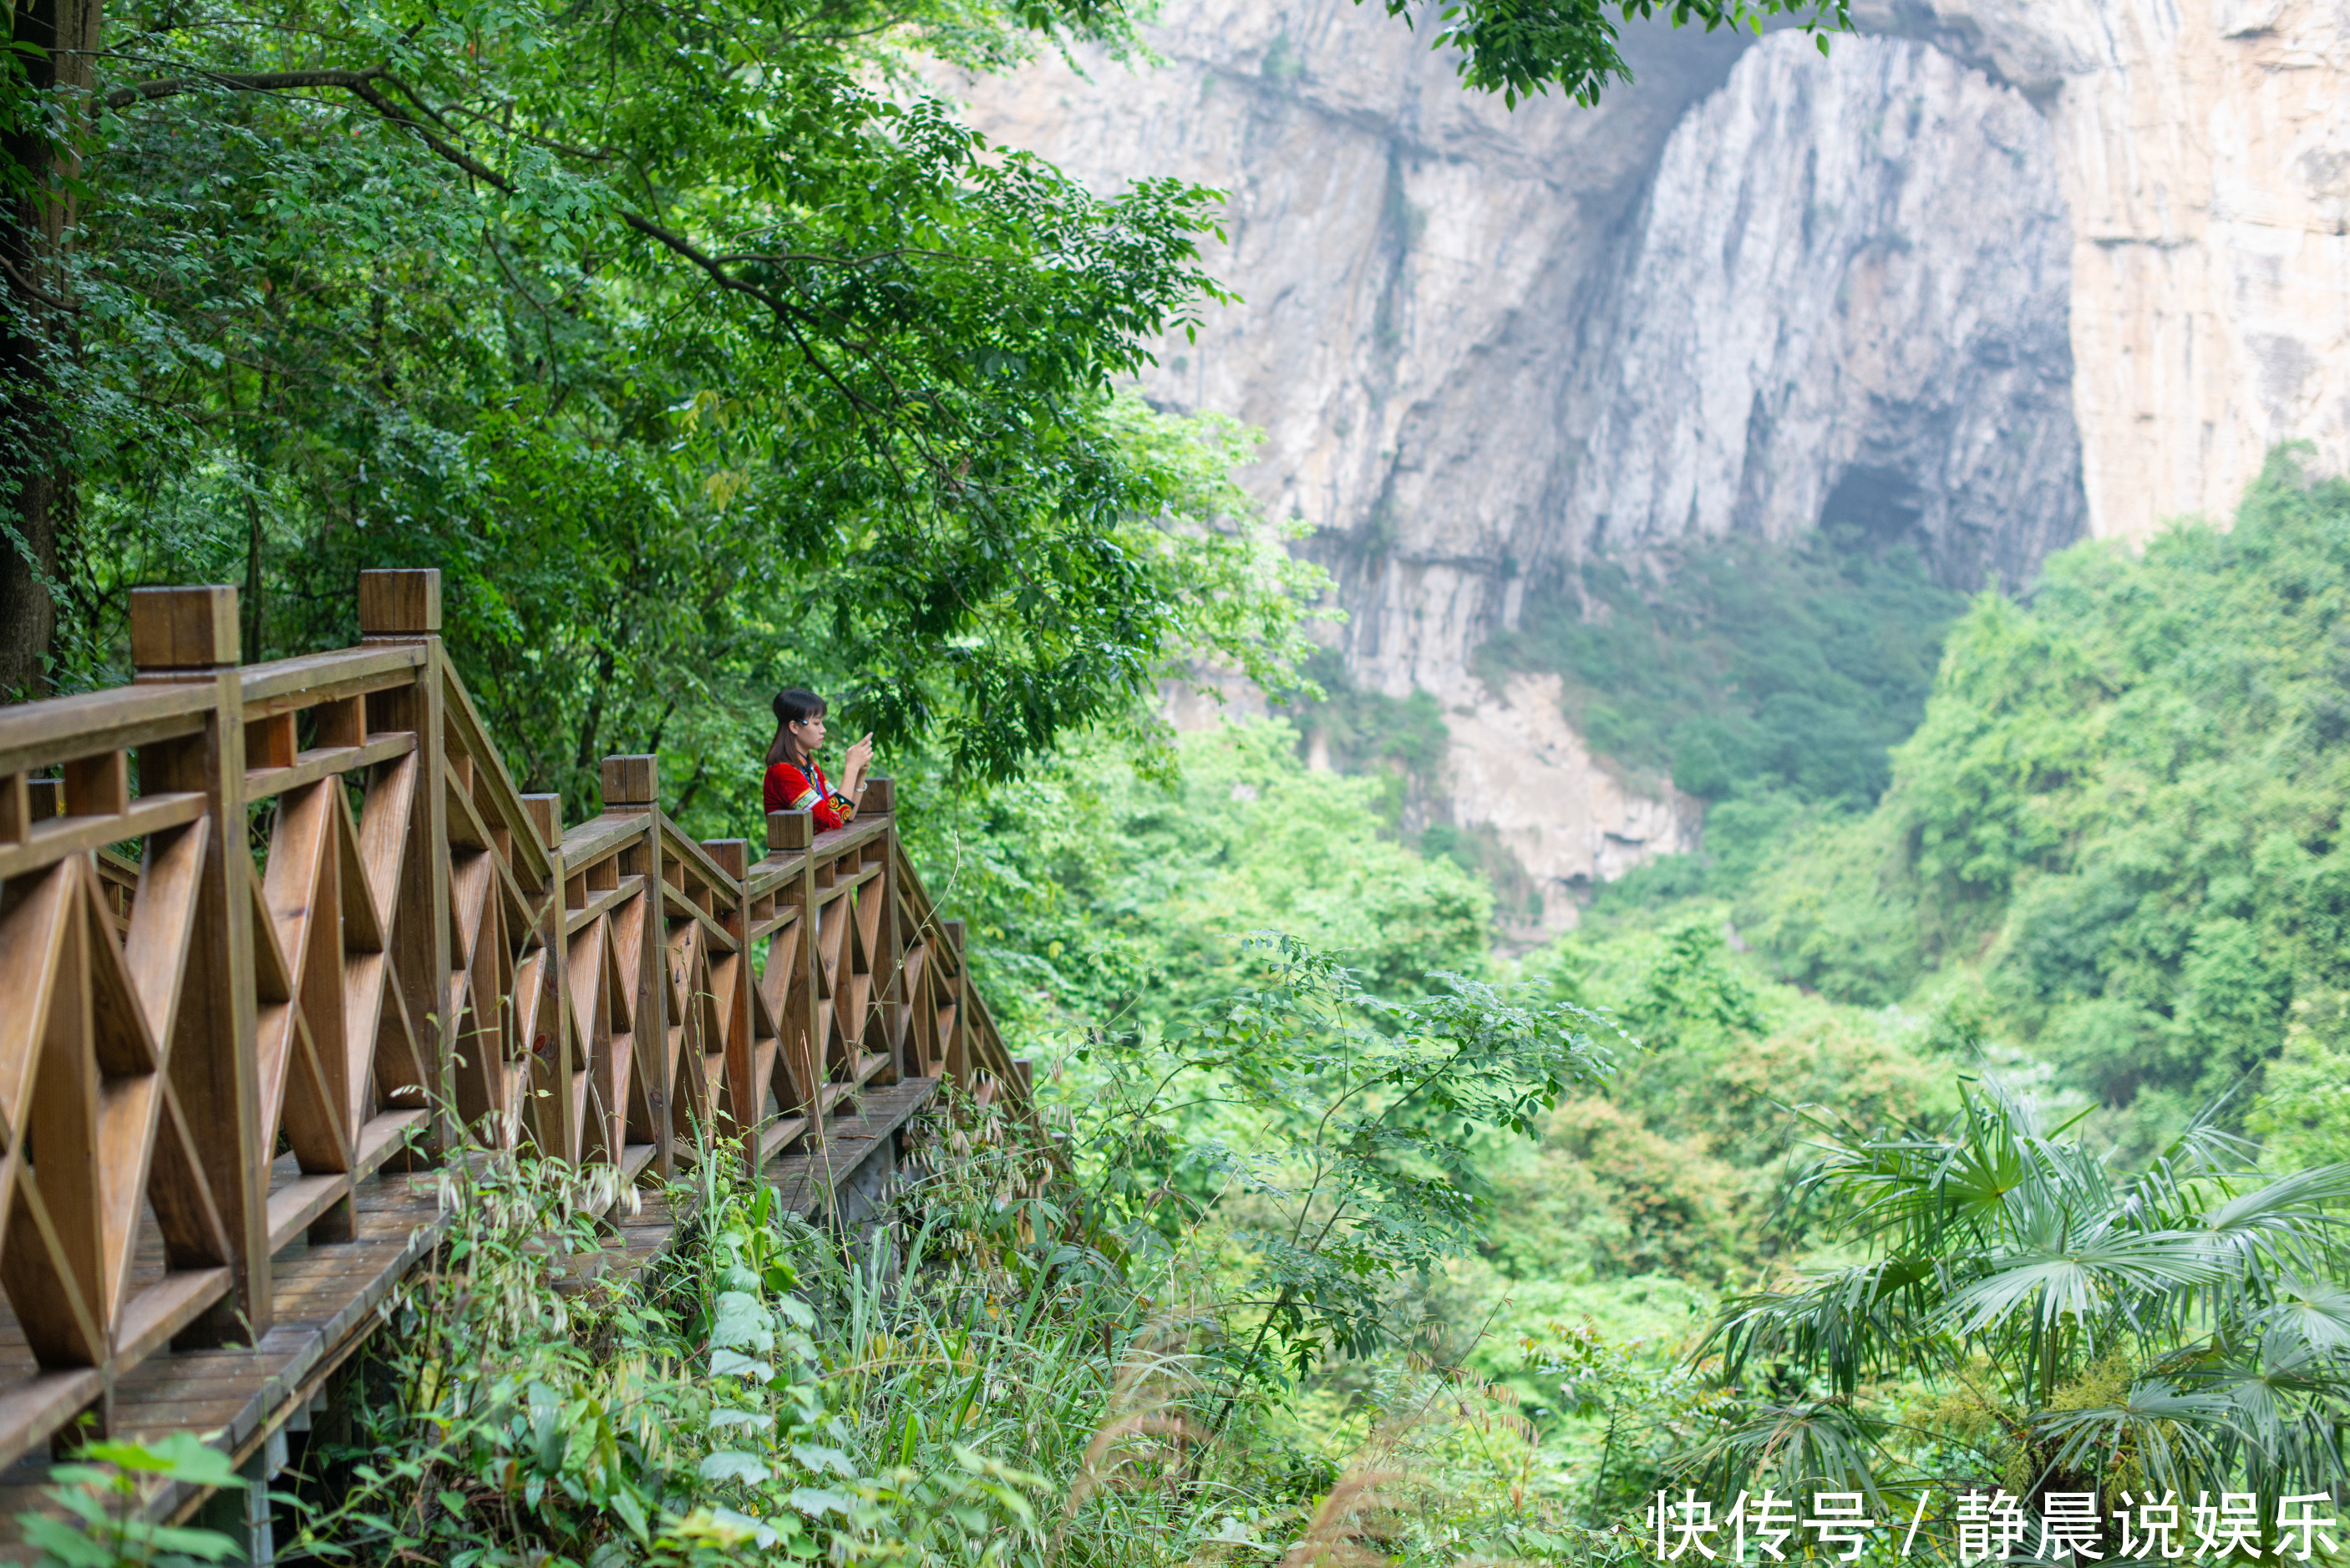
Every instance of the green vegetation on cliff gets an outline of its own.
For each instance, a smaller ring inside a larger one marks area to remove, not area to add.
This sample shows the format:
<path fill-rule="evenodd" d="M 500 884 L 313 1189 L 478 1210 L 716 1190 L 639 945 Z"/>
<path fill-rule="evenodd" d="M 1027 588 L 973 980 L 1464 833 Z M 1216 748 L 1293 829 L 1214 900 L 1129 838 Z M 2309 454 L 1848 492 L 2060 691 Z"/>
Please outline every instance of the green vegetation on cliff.
<path fill-rule="evenodd" d="M 1876 548 L 1846 531 L 1825 531 L 1791 548 L 1746 538 L 1699 542 L 1636 569 L 1603 556 L 1585 566 L 1579 593 L 1529 605 L 1520 628 L 1488 642 L 1479 659 L 1490 679 L 1515 670 L 1555 670 L 1565 677 L 1567 714 L 1597 753 L 1711 801 L 1782 792 L 1807 800 L 1871 803 L 1888 781 L 1887 750 L 1914 730 L 1932 680 L 1943 632 L 1964 606 L 1961 597 L 1936 585 L 1908 546 Z"/>
<path fill-rule="evenodd" d="M 2232 529 L 2184 524 L 2133 552 L 2089 543 L 2053 556 L 2027 601 L 1983 595 L 1953 628 L 1922 723 L 1893 753 L 1891 787 L 1866 815 L 1812 808 L 1781 814 L 1765 836 L 1728 812 L 1729 850 L 1709 865 L 1655 865 L 1611 889 L 1599 904 L 1603 920 L 1650 920 L 1696 896 L 1751 943 L 1767 972 L 1837 1000 L 1870 1006 L 1898 1002 L 1932 1014 L 1951 1042 L 2006 1041 L 2026 1047 L 2067 1085 L 2154 1128 L 2255 1074 L 2284 1046 L 2289 1023 L 2318 1050 L 2332 1039 L 2350 970 L 2350 851 L 2341 834 L 2350 758 L 2350 486 L 2304 481 L 2281 458 L 2248 496 Z"/>

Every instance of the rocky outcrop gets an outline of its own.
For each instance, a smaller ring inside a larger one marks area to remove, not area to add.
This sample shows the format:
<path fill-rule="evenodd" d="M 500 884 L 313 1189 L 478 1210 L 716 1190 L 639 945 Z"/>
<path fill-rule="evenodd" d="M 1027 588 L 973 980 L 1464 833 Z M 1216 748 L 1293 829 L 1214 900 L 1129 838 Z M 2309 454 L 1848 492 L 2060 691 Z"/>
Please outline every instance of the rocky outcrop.
<path fill-rule="evenodd" d="M 2092 526 L 2097 534 L 2139 539 L 2182 513 L 2225 518 L 2274 443 L 2309 441 L 2314 466 L 2335 473 L 2350 467 L 2350 5 L 2332 0 L 1880 0 L 1857 11 L 1865 26 L 1927 38 L 2028 94 L 2048 123 L 2073 228 L 2071 332 L 2076 370 L 2074 393 Z"/>
<path fill-rule="evenodd" d="M 1563 680 L 1556 675 L 1518 674 L 1449 714 L 1451 784 L 1454 815 L 1488 830 L 1532 877 L 1543 898 L 1543 926 L 1555 930 L 1572 924 L 1578 901 L 1595 883 L 1614 879 L 1655 854 L 1698 849 L 1702 822 L 1701 804 L 1662 783 L 1638 787 L 1596 757 L 1563 715 Z"/>
<path fill-rule="evenodd" d="M 1372 7 L 1340 0 L 1183 0 L 1151 36 L 1157 70 L 1053 61 L 966 89 L 982 129 L 1107 187 L 1142 171 L 1181 175 L 1228 190 L 1227 242 L 1210 260 L 1246 303 L 1210 316 L 1196 343 L 1170 341 L 1145 389 L 1166 405 L 1230 410 L 1267 431 L 1252 484 L 1272 507 L 1309 520 L 1349 616 L 1341 635 L 1354 680 L 1397 695 L 1424 688 L 1444 700 L 1452 733 L 1451 815 L 1494 831 L 1544 889 L 1552 923 L 1570 919 L 1576 889 L 1698 836 L 1698 803 L 1636 787 L 1591 757 L 1559 713 L 1555 680 L 1491 690 L 1470 673 L 1474 649 L 1594 549 L 1666 546 L 1693 531 L 1790 537 L 1825 520 L 1914 539 L 1949 582 L 2017 581 L 2083 525 L 2066 324 L 2068 235 L 2048 130 L 2021 94 L 1919 40 L 1842 37 L 1825 60 L 1800 36 L 1739 38 L 1634 27 L 1626 42 L 1639 81 L 1589 109 L 1546 99 L 1509 109 L 1459 88 L 1451 65 Z"/>
<path fill-rule="evenodd" d="M 1693 532 L 1789 539 L 1825 523 L 1911 540 L 1950 586 L 2026 582 L 2044 553 L 2078 536 L 2083 516 L 2067 331 L 2069 231 L 2045 127 L 2022 97 L 1924 45 L 1867 37 L 1837 39 L 1828 61 L 1800 33 L 1762 38 L 1718 91 L 1690 110 L 1666 146 L 1633 238 L 1592 316 L 1596 341 L 1579 364 L 1577 427 L 1587 422 L 1551 536 L 1561 548 L 1669 544 Z"/>

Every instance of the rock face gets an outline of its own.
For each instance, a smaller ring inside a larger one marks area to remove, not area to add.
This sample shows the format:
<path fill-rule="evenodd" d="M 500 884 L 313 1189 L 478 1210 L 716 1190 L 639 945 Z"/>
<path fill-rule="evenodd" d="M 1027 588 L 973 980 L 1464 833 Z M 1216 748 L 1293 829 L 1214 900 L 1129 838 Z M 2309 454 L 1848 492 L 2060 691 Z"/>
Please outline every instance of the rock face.
<path fill-rule="evenodd" d="M 1396 695 L 1429 689 L 1449 706 L 1451 815 L 1493 830 L 1544 889 L 1549 923 L 1571 920 L 1575 892 L 1657 852 L 1695 846 L 1701 808 L 1686 795 L 1644 794 L 1594 760 L 1560 715 L 1555 678 L 1490 690 L 1470 672 L 1474 649 L 1599 545 L 1624 551 L 1739 530 L 1785 539 L 1828 519 L 1912 537 L 1948 581 L 2018 580 L 2083 525 L 2066 324 L 2068 236 L 2047 128 L 2021 95 L 1919 40 L 1842 38 L 1826 59 L 1797 35 L 1747 40 L 1634 28 L 1626 49 L 1640 79 L 1591 110 L 1542 99 L 1512 110 L 1459 88 L 1451 65 L 1378 12 L 1341 0 L 1182 0 L 1150 40 L 1166 63 L 1153 72 L 1055 61 L 964 88 L 981 128 L 1107 188 L 1140 171 L 1179 174 L 1229 190 L 1228 244 L 1211 263 L 1247 303 L 1211 316 L 1196 344 L 1170 341 L 1145 389 L 1166 405 L 1228 410 L 1268 432 L 1252 484 L 1273 507 L 1310 520 L 1349 616 L 1341 638 L 1354 680 Z"/>
<path fill-rule="evenodd" d="M 1665 785 L 1660 795 L 1636 788 L 1594 756 L 1563 714 L 1560 676 L 1519 674 L 1450 714 L 1450 780 L 1455 817 L 1486 829 L 1534 876 L 1544 900 L 1542 927 L 1549 931 L 1571 926 L 1580 897 L 1596 882 L 1613 879 L 1656 854 L 1697 849 L 1702 820 L 1701 804 Z"/>
<path fill-rule="evenodd" d="M 1580 364 L 1573 424 L 1587 424 L 1551 536 L 1560 545 L 1669 542 L 1694 531 L 1790 539 L 1824 522 L 1910 537 L 1947 585 L 2025 582 L 2045 553 L 2078 535 L 2083 513 L 2067 335 L 2068 229 L 2044 126 L 2021 96 L 1920 44 L 1839 38 L 1828 61 L 1799 33 L 1762 38 L 1719 90 L 1689 111 L 1665 148 L 1634 238 L 1592 316 L 1598 339 Z"/>
<path fill-rule="evenodd" d="M 1459 87 L 1451 65 L 1379 12 L 1342 0 L 1186 0 L 1150 39 L 1166 65 L 1144 75 L 1097 61 L 1087 81 L 1058 61 L 970 89 L 980 126 L 1105 186 L 1144 170 L 1180 174 L 1230 190 L 1228 244 L 1211 263 L 1247 303 L 1211 316 L 1196 345 L 1170 341 L 1146 389 L 1162 402 L 1232 411 L 1268 431 L 1253 485 L 1273 506 L 1311 521 L 1350 614 L 1346 648 L 1357 680 L 1393 692 L 1460 690 L 1473 649 L 1594 545 L 1669 544 L 1692 531 L 1793 535 L 1829 516 L 1912 535 L 1952 583 L 2019 578 L 2082 525 L 2065 320 L 2067 235 L 2045 128 L 2021 96 L 1918 42 L 1843 37 L 1827 59 L 1795 34 L 1743 40 L 1640 27 L 1627 41 L 1639 81 L 1590 110 L 1544 99 L 1512 110 Z"/>
<path fill-rule="evenodd" d="M 2350 0 L 1860 0 L 1866 36 L 1837 38 L 1827 59 L 1792 33 L 1752 41 L 1632 28 L 1626 47 L 1640 79 L 1590 110 L 1541 99 L 1513 111 L 1459 88 L 1451 66 L 1375 7 L 1340 0 L 1169 0 L 1157 70 L 1050 61 L 966 91 L 977 124 L 1107 188 L 1139 172 L 1178 174 L 1229 190 L 1228 244 L 1210 263 L 1247 303 L 1212 315 L 1196 345 L 1172 340 L 1145 389 L 1164 405 L 1225 409 L 1268 432 L 1251 485 L 1273 507 L 1308 519 L 1350 617 L 1340 636 L 1355 680 L 1394 694 L 1429 689 L 1451 710 L 1454 819 L 1493 827 L 1569 918 L 1571 889 L 1697 836 L 1696 803 L 1644 796 L 1588 757 L 1537 681 L 1492 691 L 1470 673 L 1474 649 L 1596 548 L 1638 553 L 1705 532 L 1789 537 L 1826 522 L 1914 539 L 1946 583 L 2024 582 L 2047 551 L 2086 531 L 2139 538 L 2177 512 L 2225 514 L 2273 441 L 2312 440 L 2321 467 L 2350 466 Z"/>
<path fill-rule="evenodd" d="M 1512 568 L 1549 528 L 1569 434 L 1560 426 L 1583 326 L 1668 140 L 1689 106 L 1721 85 L 1742 51 L 1739 39 L 1637 30 L 1628 47 L 1642 84 L 1587 111 L 1552 99 L 1518 108 L 1461 88 L 1451 66 L 1379 10 L 1340 0 L 1178 0 L 1149 36 L 1164 65 L 1144 72 L 1088 59 L 1089 80 L 1056 59 L 965 88 L 975 123 L 1003 142 L 1034 149 L 1103 189 L 1142 171 L 1181 176 L 1229 191 L 1225 244 L 1209 264 L 1246 302 L 1209 315 L 1195 344 L 1170 340 L 1145 389 L 1156 401 L 1232 412 L 1266 431 L 1252 485 L 1274 509 L 1311 520 L 1349 608 L 1348 651 L 1359 678 L 1396 692 L 1457 686 L 1471 651 L 1498 623 Z"/>
<path fill-rule="evenodd" d="M 2321 471 L 2350 469 L 2350 3 L 2332 0 L 1880 0 L 1863 25 L 1927 38 L 2028 93 L 2050 125 L 2073 229 L 2071 328 L 2090 522 L 2096 534 L 2142 540 L 2170 516 L 2198 512 L 2224 520 L 2275 442 L 2307 441 Z"/>

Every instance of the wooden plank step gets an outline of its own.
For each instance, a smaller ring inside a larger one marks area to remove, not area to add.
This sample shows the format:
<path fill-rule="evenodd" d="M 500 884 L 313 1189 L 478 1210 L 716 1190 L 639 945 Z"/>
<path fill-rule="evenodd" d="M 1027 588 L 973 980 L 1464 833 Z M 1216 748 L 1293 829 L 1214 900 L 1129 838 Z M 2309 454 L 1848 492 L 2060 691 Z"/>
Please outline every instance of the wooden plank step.
<path fill-rule="evenodd" d="M 829 1207 L 828 1195 L 847 1185 L 871 1156 L 889 1146 L 890 1137 L 934 1096 L 941 1080 L 920 1077 L 862 1094 L 863 1108 L 858 1114 L 827 1120 L 820 1139 L 808 1152 L 772 1160 L 764 1168 L 785 1209 L 813 1218 Z"/>

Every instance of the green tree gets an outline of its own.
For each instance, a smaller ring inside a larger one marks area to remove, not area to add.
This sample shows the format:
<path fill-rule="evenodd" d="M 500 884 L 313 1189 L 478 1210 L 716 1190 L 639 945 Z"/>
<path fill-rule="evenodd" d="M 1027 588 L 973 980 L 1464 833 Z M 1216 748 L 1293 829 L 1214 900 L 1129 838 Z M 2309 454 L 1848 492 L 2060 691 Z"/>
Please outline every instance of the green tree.
<path fill-rule="evenodd" d="M 2276 1058 L 2302 1002 L 2319 1007 L 2350 986 L 2350 869 L 2341 829 L 2350 764 L 2350 484 L 2303 476 L 2289 452 L 2277 453 L 2228 528 L 2184 521 L 2135 551 L 2092 541 L 2054 556 L 2027 599 L 1981 595 L 1952 628 L 1920 727 L 1893 753 L 1892 783 L 1873 812 L 1856 815 L 1759 794 L 1717 807 L 1707 834 L 1725 846 L 1710 867 L 1656 867 L 1599 905 L 1670 924 L 1676 898 L 1709 894 L 1777 975 L 1843 1002 L 1877 1005 L 1979 989 L 1989 1038 L 2027 1046 L 2116 1113 L 2101 1128 L 2137 1158 L 2156 1150 L 2193 1112 Z"/>
<path fill-rule="evenodd" d="M 1741 1471 L 1759 1465 L 1785 1481 L 1908 1480 L 1890 1414 L 1866 1386 L 1915 1376 L 1960 1394 L 1981 1420 L 1945 1434 L 1940 1471 L 2002 1480 L 2021 1497 L 2041 1489 L 2252 1489 L 2267 1500 L 2338 1481 L 2350 1409 L 2350 1298 L 2337 1285 L 2350 1259 L 2336 1209 L 2350 1193 L 2350 1163 L 2274 1176 L 2257 1169 L 2248 1148 L 2202 1116 L 2140 1176 L 2118 1177 L 2107 1160 L 1993 1084 L 1973 1085 L 1948 1125 L 1855 1137 L 1832 1129 L 1794 1193 L 1866 1256 L 1725 1305 L 1711 1342 L 1730 1379 L 1756 1385 L 1739 1417 L 1706 1455 Z"/>
<path fill-rule="evenodd" d="M 1197 452 L 1230 449 L 1228 432 L 1167 421 L 1113 394 L 1152 341 L 1222 296 L 1196 259 L 1215 192 L 1163 180 L 1098 198 L 1026 154 L 989 146 L 938 100 L 896 83 L 914 50 L 984 67 L 1062 27 L 1115 39 L 1119 17 L 1045 7 L 723 0 L 691 7 L 290 3 L 257 11 L 220 3 L 135 6 L 110 18 L 94 113 L 78 133 L 88 203 L 61 242 L 73 328 L 46 409 L 70 434 L 80 499 L 57 574 L 65 617 L 51 678 L 68 687 L 116 674 L 124 589 L 158 576 L 242 581 L 250 658 L 348 639 L 352 573 L 375 564 L 438 565 L 449 578 L 452 644 L 529 781 L 588 802 L 597 757 L 618 749 L 670 752 L 689 801 L 707 779 L 754 774 L 764 695 L 789 679 L 823 684 L 886 742 L 933 743 L 966 776 L 1004 777 L 1065 730 L 1128 716 L 1173 659 L 1211 658 L 1271 680 L 1287 661 L 1301 576 L 1229 487 L 1202 483 Z M 52 94 L 41 101 L 76 125 L 91 105 Z"/>
<path fill-rule="evenodd" d="M 1138 1251 L 1195 1229 L 1203 1215 L 1228 1210 L 1238 1278 L 1221 1307 L 1238 1319 L 1223 1357 L 1234 1389 L 1304 1375 L 1333 1355 L 1362 1355 L 1412 1334 L 1397 1290 L 1482 1239 L 1485 1139 L 1531 1137 L 1568 1086 L 1596 1083 L 1611 1067 L 1605 1021 L 1574 1002 L 1523 1001 L 1459 975 L 1430 975 L 1430 995 L 1392 1003 L 1367 995 L 1358 976 L 1291 935 L 1257 931 L 1246 941 L 1239 988 L 1188 1009 L 1163 1030 L 1094 1037 L 1079 1052 L 1074 1150 L 1099 1223 L 1122 1230 Z"/>
<path fill-rule="evenodd" d="M 689 784 L 744 764 L 696 715 L 739 708 L 785 674 L 825 681 L 887 740 L 936 739 L 966 774 L 1005 777 L 1066 730 L 1128 712 L 1170 656 L 1209 655 L 1262 677 L 1286 658 L 1279 615 L 1222 607 L 1284 601 L 1295 587 L 1170 495 L 1185 484 L 1107 390 L 1219 291 L 1196 264 L 1215 193 L 1152 178 L 1097 199 L 1024 153 L 989 147 L 909 82 L 917 54 L 993 68 L 1040 42 L 1127 41 L 1132 16 L 1113 0 L 715 0 L 686 7 L 420 6 L 408 0 L 147 1 L 115 12 L 47 1 L 21 14 L 4 90 L 10 186 L 0 449 L 16 500 L 0 565 L 0 688 L 69 690 L 113 672 L 125 588 L 159 576 L 226 577 L 244 585 L 249 658 L 347 637 L 350 573 L 363 564 L 436 564 L 451 575 L 454 641 L 475 687 L 525 739 L 530 782 L 584 797 L 597 753 L 633 746 L 677 752 Z M 1492 0 L 1433 14 L 1399 0 L 1389 9 L 1461 52 L 1469 83 L 1511 95 L 1556 85 L 1586 99 L 1628 74 L 1615 47 L 1616 18 L 1660 13 L 1713 28 L 1793 9 L 1816 27 L 1842 23 L 1827 0 L 1631 0 L 1564 7 Z M 1129 525 L 1173 511 L 1187 521 L 1170 544 Z"/>
<path fill-rule="evenodd" d="M 923 863 L 972 919 L 972 940 L 992 1002 L 1017 1035 L 1089 1026 L 1121 1032 L 1155 1027 L 1241 982 L 1241 937 L 1274 926 L 1341 960 L 1378 993 L 1397 998 L 1425 991 L 1432 970 L 1478 975 L 1484 970 L 1492 898 L 1482 883 L 1450 861 L 1417 853 L 1383 816 L 1380 782 L 1310 770 L 1298 759 L 1295 730 L 1279 721 L 1234 722 L 1178 737 L 1171 758 L 1120 740 L 1068 745 L 1014 788 L 921 809 L 910 828 Z"/>
<path fill-rule="evenodd" d="M 1475 88 L 1501 92 L 1508 103 L 1556 87 L 1584 105 L 1595 104 L 1607 88 L 1633 78 L 1618 50 L 1617 19 L 1668 17 L 1675 26 L 1699 24 L 1708 32 L 1729 26 L 1758 29 L 1764 19 L 1777 16 L 1799 17 L 1826 53 L 1825 32 L 1848 26 L 1848 5 L 1840 0 L 1384 0 L 1388 14 L 1430 32 L 1432 47 L 1457 49 L 1461 78 Z"/>

